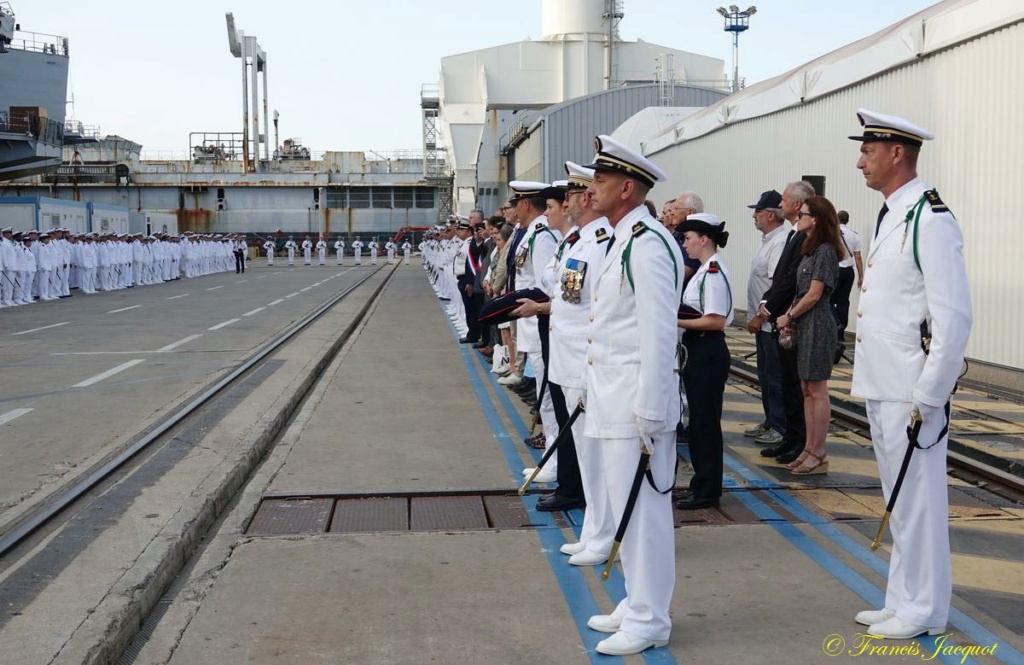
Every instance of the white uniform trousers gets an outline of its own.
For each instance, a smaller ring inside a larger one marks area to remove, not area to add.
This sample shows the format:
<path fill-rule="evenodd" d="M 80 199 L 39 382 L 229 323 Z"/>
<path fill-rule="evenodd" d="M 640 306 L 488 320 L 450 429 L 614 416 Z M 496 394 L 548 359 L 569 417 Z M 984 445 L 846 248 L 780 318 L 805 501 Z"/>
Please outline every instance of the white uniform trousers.
<path fill-rule="evenodd" d="M 339 266 L 343 265 L 343 250 L 339 251 L 336 251 L 337 265 Z"/>
<path fill-rule="evenodd" d="M 951 564 L 948 525 L 947 451 L 948 436 L 927 450 L 915 449 L 889 523 L 893 541 L 886 593 L 885 607 L 895 611 L 897 617 L 915 625 L 931 627 L 946 626 L 952 594 Z M 908 446 L 907 428 L 912 405 L 908 403 L 866 400 L 867 413 L 885 501 L 888 502 Z"/>
<path fill-rule="evenodd" d="M 355 264 L 357 265 L 361 265 L 362 252 L 361 248 L 354 250 Z"/>
<path fill-rule="evenodd" d="M 14 295 L 16 280 L 16 271 L 5 269 L 0 273 L 0 304 L 6 306 L 10 306 L 14 305 Z"/>
<path fill-rule="evenodd" d="M 67 296 L 72 295 L 70 294 L 71 282 L 71 272 L 73 268 L 71 265 L 65 266 L 62 265 L 59 269 L 60 283 L 60 295 Z"/>
<path fill-rule="evenodd" d="M 544 428 L 545 442 L 545 451 L 550 448 L 558 434 L 559 430 L 550 395 L 550 383 L 543 397 L 539 402 L 540 412 L 540 420 Z M 536 353 L 531 351 L 528 355 L 528 360 L 532 365 L 536 381 L 536 393 L 538 398 L 543 381 L 545 366 L 540 349 L 540 344 L 538 339 Z M 544 467 L 553 472 L 557 471 L 558 461 L 557 448 Z M 526 327 L 521 320 L 518 329 L 522 332 Z M 536 318 L 530 318 L 523 321 L 532 321 L 536 331 Z M 567 405 L 576 403 L 567 401 L 565 402 L 570 411 L 575 408 Z"/>
<path fill-rule="evenodd" d="M 23 271 L 18 271 L 18 278 L 16 281 L 15 302 L 20 302 L 24 304 L 30 304 L 33 302 L 31 293 L 33 280 L 35 275 L 34 271 Z"/>
<path fill-rule="evenodd" d="M 671 632 L 669 609 L 675 582 L 675 542 L 671 495 L 656 492 L 645 477 L 620 549 L 621 560 L 625 581 L 626 596 L 613 611 L 613 616 L 621 619 L 621 630 L 651 640 L 668 640 Z M 628 439 L 593 439 L 600 456 L 602 473 L 600 479 L 616 527 L 621 519 L 640 455 L 640 441 L 637 437 Z M 654 441 L 654 452 L 650 460 L 652 476 L 659 489 L 664 490 L 670 487 L 674 479 L 676 454 L 674 429 L 661 435 Z M 588 502 L 587 511 L 593 509 Z"/>
<path fill-rule="evenodd" d="M 308 248 L 303 249 L 304 265 L 311 265 L 311 250 Z"/>
<path fill-rule="evenodd" d="M 287 261 L 289 266 L 293 266 L 294 264 L 295 250 L 291 248 L 287 248 Z"/>
<path fill-rule="evenodd" d="M 325 247 L 318 250 L 318 265 L 325 265 L 326 255 L 326 251 Z"/>
<path fill-rule="evenodd" d="M 404 263 L 409 266 L 411 259 L 411 254 L 410 250 L 404 250 Z"/>
<path fill-rule="evenodd" d="M 373 265 L 377 265 L 377 250 L 373 248 L 370 249 L 370 254 L 371 264 Z"/>
<path fill-rule="evenodd" d="M 269 250 L 266 256 L 267 260 L 267 265 L 268 267 L 273 266 L 274 258 L 274 250 Z M 188 276 L 190 275 L 185 275 Z"/>
<path fill-rule="evenodd" d="M 601 457 L 599 449 L 600 440 L 584 436 L 586 413 L 582 411 L 572 428 L 585 499 L 587 506 L 579 540 L 592 552 L 609 555 L 617 525 L 614 522 L 602 480 Z M 581 397 L 586 405 L 586 391 L 582 389 L 563 387 L 567 406 L 572 413 Z"/>
<path fill-rule="evenodd" d="M 395 253 L 393 248 L 387 250 L 387 263 L 389 264 L 393 264 L 394 262 L 394 257 Z"/>
<path fill-rule="evenodd" d="M 52 299 L 50 292 L 50 283 L 52 270 L 47 269 L 45 270 L 38 270 L 35 274 L 35 282 L 33 290 L 33 294 L 39 297 L 40 300 L 48 300 Z"/>

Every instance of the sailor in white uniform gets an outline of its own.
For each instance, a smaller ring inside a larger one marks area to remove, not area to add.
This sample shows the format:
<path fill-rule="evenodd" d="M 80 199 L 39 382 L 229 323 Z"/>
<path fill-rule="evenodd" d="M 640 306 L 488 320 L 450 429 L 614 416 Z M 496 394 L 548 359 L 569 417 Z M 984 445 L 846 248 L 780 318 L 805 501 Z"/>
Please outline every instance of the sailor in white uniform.
<path fill-rule="evenodd" d="M 274 240 L 268 239 L 263 243 L 262 247 L 266 255 L 268 268 L 269 267 L 273 266 L 274 259 L 275 245 Z"/>
<path fill-rule="evenodd" d="M 908 425 L 913 413 L 922 417 L 919 438 L 889 522 L 893 540 L 884 608 L 858 613 L 855 621 L 869 626 L 868 633 L 890 639 L 909 639 L 924 633 L 933 635 L 945 632 L 952 591 L 946 465 L 950 400 L 959 376 L 972 323 L 972 308 L 966 273 L 963 236 L 957 222 L 935 190 L 917 177 L 917 160 L 923 141 L 934 139 L 931 133 L 902 118 L 861 109 L 857 112 L 864 133 L 849 138 L 862 142 L 857 168 L 863 172 L 867 186 L 885 196 L 867 256 L 857 315 L 856 345 L 852 395 L 864 398 L 884 497 L 888 501 L 908 447 Z"/>
<path fill-rule="evenodd" d="M 316 248 L 318 253 L 318 265 L 322 266 L 325 265 L 327 249 L 327 244 L 321 235 L 316 244 Z"/>
<path fill-rule="evenodd" d="M 650 453 L 648 478 L 644 479 L 620 549 L 627 594 L 610 615 L 596 615 L 588 621 L 589 628 L 614 634 L 597 644 L 597 652 L 624 656 L 667 644 L 671 630 L 669 607 L 675 583 L 675 538 L 670 492 L 675 474 L 675 428 L 680 416 L 676 368 L 677 318 L 682 291 L 683 261 L 679 246 L 665 227 L 650 215 L 643 203 L 655 182 L 665 180 L 665 174 L 650 160 L 603 134 L 596 140 L 598 156 L 588 167 L 595 169 L 594 181 L 589 190 L 595 211 L 606 216 L 614 229 L 614 239 L 593 284 L 592 305 L 587 336 L 586 370 L 587 410 L 585 436 L 599 440 L 596 446 L 602 459 L 601 478 L 614 522 L 620 523 L 642 449 Z"/>
<path fill-rule="evenodd" d="M 285 244 L 285 248 L 287 252 L 287 262 L 289 266 L 293 266 L 294 262 L 295 252 L 297 248 L 297 244 L 296 244 L 290 235 Z"/>
<path fill-rule="evenodd" d="M 337 264 L 339 266 L 343 265 L 343 261 L 345 248 L 345 243 L 343 239 L 339 237 L 334 244 L 334 248 L 336 252 Z"/>
<path fill-rule="evenodd" d="M 18 258 L 13 240 L 13 227 L 4 227 L 0 233 L 0 306 L 10 307 L 15 305 L 14 298 L 15 285 L 17 281 L 18 263 Z"/>
<path fill-rule="evenodd" d="M 385 245 L 385 247 L 387 254 L 387 264 L 390 265 L 394 263 L 395 251 L 396 247 L 396 243 L 389 239 Z"/>
<path fill-rule="evenodd" d="M 411 250 L 412 246 L 409 241 L 405 241 L 401 247 L 403 251 L 404 259 L 404 264 L 409 265 L 411 261 Z"/>
<path fill-rule="evenodd" d="M 376 239 L 372 239 L 369 243 L 368 247 L 369 247 L 371 265 L 377 265 L 378 244 Z"/>
<path fill-rule="evenodd" d="M 311 252 L 313 244 L 307 236 L 302 242 L 301 246 L 303 253 L 304 265 L 311 266 Z"/>
<path fill-rule="evenodd" d="M 362 250 L 363 246 L 363 243 L 358 237 L 353 241 L 352 246 L 354 254 L 354 261 L 355 265 L 361 265 Z"/>

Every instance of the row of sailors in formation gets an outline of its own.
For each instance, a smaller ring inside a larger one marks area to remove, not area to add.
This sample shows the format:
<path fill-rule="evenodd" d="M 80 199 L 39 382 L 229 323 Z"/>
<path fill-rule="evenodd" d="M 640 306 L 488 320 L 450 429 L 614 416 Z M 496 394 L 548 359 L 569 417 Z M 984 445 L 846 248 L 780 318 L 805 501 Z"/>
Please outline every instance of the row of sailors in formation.
<path fill-rule="evenodd" d="M 589 629 L 613 634 L 596 645 L 600 654 L 627 655 L 667 644 L 672 627 L 669 609 L 676 573 L 671 499 L 668 494 L 675 476 L 675 427 L 680 418 L 679 373 L 687 390 L 691 430 L 700 420 L 720 428 L 722 396 L 730 362 L 723 331 L 733 317 L 731 287 L 717 251 L 729 239 L 722 220 L 711 213 L 691 213 L 675 229 L 684 239 L 682 248 L 644 205 L 647 192 L 666 175 L 644 156 L 602 134 L 593 163 L 583 167 L 566 162 L 569 180 L 558 187 L 529 182 L 510 182 L 511 236 L 502 231 L 506 261 L 492 253 L 490 267 L 506 268 L 508 294 L 483 307 L 484 317 L 503 312 L 514 319 L 516 345 L 532 364 L 538 385 L 537 402 L 559 488 L 563 485 L 565 458 L 574 451 L 586 506 L 579 541 L 561 546 L 574 565 L 597 565 L 615 557 L 619 531 L 626 596 L 610 614 L 590 617 Z M 905 119 L 860 108 L 862 133 L 848 137 L 862 144 L 857 165 L 869 187 L 886 197 L 877 219 L 860 296 L 852 395 L 865 399 L 893 543 L 884 606 L 856 613 L 854 620 L 880 639 L 906 639 L 945 632 L 952 591 L 948 522 L 946 464 L 950 403 L 962 366 L 972 318 L 961 230 L 937 192 L 916 175 L 922 144 L 935 136 Z M 471 293 L 469 274 L 482 269 L 471 250 L 472 225 L 461 219 L 456 227 L 431 236 L 423 256 L 441 298 Z M 799 221 L 783 245 L 783 255 L 803 255 L 807 237 L 825 236 L 830 218 L 782 195 L 781 206 Z M 804 299 L 775 305 L 771 286 L 758 309 L 783 332 L 808 313 Z M 828 328 L 824 339 L 799 337 L 797 352 L 831 354 L 835 327 Z M 701 265 L 685 285 L 682 249 Z M 723 456 L 719 435 L 714 474 L 720 493 Z M 536 504 L 557 501 L 558 491 Z M 472 312 L 465 313 L 465 328 L 472 324 Z"/>
<path fill-rule="evenodd" d="M 300 245 L 295 242 L 293 236 L 289 236 L 284 245 L 288 266 L 294 266 L 296 251 L 301 248 L 303 255 L 304 265 L 311 265 L 313 249 L 318 253 L 318 265 L 325 265 L 328 252 L 328 242 L 321 236 L 315 244 L 307 237 Z M 357 237 L 351 244 L 351 249 L 357 266 L 362 264 L 362 247 L 367 247 L 369 253 L 371 265 L 377 265 L 379 244 L 375 239 L 365 244 Z M 332 244 L 335 251 L 337 265 L 342 265 L 346 250 L 346 242 L 340 237 Z M 276 248 L 276 243 L 268 239 L 261 245 L 266 255 L 268 266 L 273 266 Z M 388 265 L 394 263 L 396 252 L 400 245 L 389 239 L 385 244 Z M 406 265 L 410 264 L 412 245 L 408 240 L 401 244 L 404 256 L 404 261 Z"/>
<path fill-rule="evenodd" d="M 235 267 L 235 257 L 238 252 L 247 253 L 247 248 L 242 237 L 214 235 L 173 235 L 159 234 L 153 236 L 93 233 L 76 235 L 61 227 L 47 232 L 15 232 L 11 226 L 0 231 L 0 309 L 71 296 L 71 289 L 77 288 L 84 294 L 155 284 L 178 279 L 183 275 L 189 278 L 216 272 L 228 271 Z"/>

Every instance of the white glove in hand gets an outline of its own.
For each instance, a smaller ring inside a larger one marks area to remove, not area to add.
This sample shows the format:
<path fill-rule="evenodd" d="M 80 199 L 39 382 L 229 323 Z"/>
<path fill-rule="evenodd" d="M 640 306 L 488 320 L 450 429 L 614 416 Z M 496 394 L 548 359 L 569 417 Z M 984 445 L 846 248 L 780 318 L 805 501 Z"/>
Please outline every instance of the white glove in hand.
<path fill-rule="evenodd" d="M 912 407 L 911 418 L 915 411 L 921 414 L 922 424 L 918 439 L 918 446 L 922 448 L 929 448 L 936 444 L 943 429 L 947 425 L 944 407 L 936 407 L 924 404 L 915 400 Z"/>
<path fill-rule="evenodd" d="M 663 433 L 669 429 L 663 421 L 655 421 L 637 416 L 637 427 L 642 438 L 649 439 L 653 438 Z"/>

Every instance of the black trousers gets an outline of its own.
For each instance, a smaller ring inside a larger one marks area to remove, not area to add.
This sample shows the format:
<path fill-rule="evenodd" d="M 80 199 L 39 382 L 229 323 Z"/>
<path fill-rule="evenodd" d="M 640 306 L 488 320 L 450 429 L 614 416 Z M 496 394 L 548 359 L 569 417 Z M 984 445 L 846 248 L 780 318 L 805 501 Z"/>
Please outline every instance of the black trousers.
<path fill-rule="evenodd" d="M 568 424 L 570 413 L 567 406 L 563 390 L 560 386 L 549 381 L 548 388 L 559 429 L 559 435 L 565 432 L 557 449 L 557 487 L 554 494 L 567 499 L 584 499 L 584 495 L 581 476 L 574 439 Z"/>
<path fill-rule="evenodd" d="M 689 450 L 692 464 L 695 474 L 690 483 L 690 489 L 695 500 L 719 498 L 722 494 L 724 445 L 721 424 L 724 390 L 731 362 L 723 331 L 710 332 L 686 331 L 683 336 L 683 343 L 687 351 L 687 364 L 683 371 L 683 380 L 688 402 L 689 426 Z"/>
<path fill-rule="evenodd" d="M 806 426 L 804 417 L 803 398 L 797 366 L 797 349 L 787 350 L 779 346 L 779 355 L 781 374 L 782 399 L 786 418 L 786 431 L 784 435 L 785 443 L 803 446 L 806 442 Z M 772 333 L 773 343 L 778 344 L 778 333 Z"/>
<path fill-rule="evenodd" d="M 235 251 L 234 254 L 236 266 L 236 273 L 244 273 L 245 269 L 245 265 L 244 256 L 242 252 Z"/>
<path fill-rule="evenodd" d="M 457 282 L 459 293 L 463 303 L 468 331 L 465 338 L 475 342 L 479 339 L 479 325 L 477 321 L 477 315 L 473 311 L 472 296 L 466 293 L 467 285 L 472 286 L 472 276 L 467 279 L 466 275 L 457 277 Z"/>
<path fill-rule="evenodd" d="M 841 333 L 847 327 L 850 304 L 850 296 L 854 282 L 855 274 L 853 266 L 840 268 L 835 288 L 830 297 L 830 304 L 832 308 L 834 318 Z"/>

